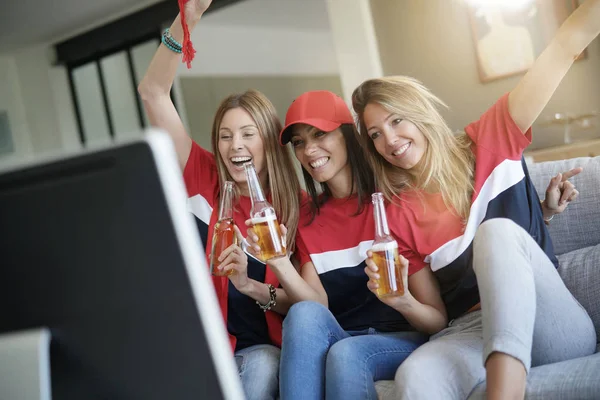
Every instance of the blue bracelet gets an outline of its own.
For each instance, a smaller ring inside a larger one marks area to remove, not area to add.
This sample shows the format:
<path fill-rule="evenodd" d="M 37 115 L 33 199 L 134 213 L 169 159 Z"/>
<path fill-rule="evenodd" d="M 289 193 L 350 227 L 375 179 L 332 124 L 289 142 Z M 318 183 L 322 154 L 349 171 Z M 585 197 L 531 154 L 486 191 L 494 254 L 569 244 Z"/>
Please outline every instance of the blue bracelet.
<path fill-rule="evenodd" d="M 168 27 L 164 32 L 161 38 L 161 42 L 169 49 L 174 52 L 180 54 L 182 53 L 182 46 L 179 42 L 174 39 L 170 33 Z"/>

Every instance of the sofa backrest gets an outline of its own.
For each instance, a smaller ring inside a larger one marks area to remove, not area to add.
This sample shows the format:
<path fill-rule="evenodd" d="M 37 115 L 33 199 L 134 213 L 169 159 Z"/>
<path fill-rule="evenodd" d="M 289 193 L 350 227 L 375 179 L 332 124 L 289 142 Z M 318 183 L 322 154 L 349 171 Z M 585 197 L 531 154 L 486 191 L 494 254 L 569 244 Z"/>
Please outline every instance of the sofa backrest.
<path fill-rule="evenodd" d="M 580 193 L 578 199 L 567 207 L 561 215 L 555 216 L 548 227 L 552 238 L 556 254 L 560 255 L 578 249 L 599 244 L 600 240 L 600 156 L 592 158 L 587 157 L 538 163 L 528 165 L 531 178 L 541 199 L 545 199 L 545 192 L 551 177 L 576 167 L 583 167 L 583 172 L 570 179 Z"/>

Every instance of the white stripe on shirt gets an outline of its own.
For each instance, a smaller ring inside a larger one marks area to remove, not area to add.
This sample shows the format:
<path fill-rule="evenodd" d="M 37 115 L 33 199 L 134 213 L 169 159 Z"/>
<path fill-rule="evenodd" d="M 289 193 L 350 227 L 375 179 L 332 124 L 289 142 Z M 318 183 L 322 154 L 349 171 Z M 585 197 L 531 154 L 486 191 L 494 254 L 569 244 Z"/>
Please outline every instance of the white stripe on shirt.
<path fill-rule="evenodd" d="M 471 206 L 469 217 L 464 234 L 446 243 L 431 254 L 425 257 L 425 262 L 430 263 L 430 267 L 432 271 L 436 271 L 448 265 L 458 258 L 466 250 L 473 240 L 477 230 L 485 217 L 489 205 L 491 201 L 503 192 L 523 180 L 525 176 L 521 160 L 505 160 L 497 166 L 496 166 L 483 185 L 478 196 Z"/>

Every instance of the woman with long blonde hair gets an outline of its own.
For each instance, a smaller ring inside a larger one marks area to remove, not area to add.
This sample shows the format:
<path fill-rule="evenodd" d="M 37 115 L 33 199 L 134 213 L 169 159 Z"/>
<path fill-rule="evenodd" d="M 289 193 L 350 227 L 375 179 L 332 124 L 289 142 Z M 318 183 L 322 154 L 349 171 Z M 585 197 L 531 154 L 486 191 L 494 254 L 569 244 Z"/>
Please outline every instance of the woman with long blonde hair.
<path fill-rule="evenodd" d="M 238 229 L 250 215 L 251 202 L 243 164 L 253 162 L 261 184 L 279 219 L 288 228 L 287 249 L 294 251 L 301 191 L 289 153 L 279 151 L 278 137 L 281 125 L 272 103 L 256 89 L 229 96 L 222 101 L 216 113 L 211 131 L 212 153 L 202 148 L 189 137 L 171 100 L 170 92 L 178 66 L 182 61 L 180 44 L 184 37 L 180 14 L 167 31 L 139 87 L 139 92 L 152 125 L 165 129 L 173 140 L 189 195 L 188 207 L 196 218 L 202 240 L 205 245 L 206 253 L 210 254 L 213 229 L 218 217 L 220 191 L 225 181 L 234 181 L 237 189 L 233 218 L 238 236 L 242 239 Z M 240 246 L 234 244 L 221 253 L 221 271 L 236 270 L 234 274 L 224 277 L 212 277 L 239 370 L 243 388 L 248 399 L 277 399 L 279 359 L 282 331 L 282 318 L 291 304 L 275 273 L 259 260 L 246 254 Z M 190 0 L 184 5 L 185 23 L 191 28 L 195 27 L 212 0 Z"/>
<path fill-rule="evenodd" d="M 594 354 L 596 346 L 596 331 L 587 313 L 566 288 L 557 271 L 558 264 L 545 223 L 551 218 L 542 209 L 563 208 L 578 194 L 568 183 L 562 182 L 563 194 L 548 193 L 542 208 L 523 159 L 523 151 L 531 142 L 531 126 L 544 108 L 575 59 L 600 32 L 600 0 L 587 0 L 565 21 L 552 41 L 513 91 L 503 96 L 475 122 L 467 126 L 464 133 L 454 135 L 439 112 L 442 102 L 416 80 L 404 76 L 367 80 L 353 92 L 353 107 L 359 118 L 360 137 L 376 175 L 377 184 L 389 200 L 388 217 L 402 253 L 411 265 L 430 268 L 439 282 L 450 324 L 413 353 L 398 369 L 395 378 L 398 398 L 465 399 L 481 381 L 487 380 L 487 399 L 524 398 L 526 377 L 531 367 Z M 414 306 L 414 299 L 381 299 L 401 312 Z M 377 269 L 370 258 L 366 270 L 371 279 L 378 278 Z M 373 290 L 378 286 L 371 281 L 368 286 Z M 558 176 L 551 185 L 559 187 Z"/>

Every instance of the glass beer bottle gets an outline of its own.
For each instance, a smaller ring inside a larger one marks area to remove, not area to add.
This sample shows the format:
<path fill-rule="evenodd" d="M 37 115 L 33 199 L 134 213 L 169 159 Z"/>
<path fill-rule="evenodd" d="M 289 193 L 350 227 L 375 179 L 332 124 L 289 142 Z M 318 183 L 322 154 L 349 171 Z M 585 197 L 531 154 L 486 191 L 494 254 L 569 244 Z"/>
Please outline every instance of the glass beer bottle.
<path fill-rule="evenodd" d="M 259 258 L 263 261 L 267 261 L 271 259 L 286 256 L 286 245 L 281 234 L 279 223 L 274 209 L 266 200 L 253 164 L 249 162 L 244 165 L 247 181 L 252 203 L 250 214 L 253 230 L 258 238 L 258 244 L 261 249 L 261 253 Z"/>
<path fill-rule="evenodd" d="M 373 254 L 372 258 L 378 268 L 378 272 L 380 277 L 377 281 L 379 286 L 376 292 L 378 297 L 404 295 L 404 288 L 401 270 L 402 266 L 400 262 L 397 242 L 390 236 L 384 203 L 383 193 L 372 193 L 372 200 L 374 212 L 375 226 L 375 239 L 371 250 Z"/>
<path fill-rule="evenodd" d="M 226 181 L 223 186 L 220 197 L 220 204 L 218 220 L 214 227 L 210 261 L 210 273 L 216 276 L 223 276 L 232 274 L 235 270 L 230 270 L 226 273 L 219 271 L 218 268 L 221 264 L 218 259 L 222 252 L 237 241 L 234 229 L 233 210 L 234 183 L 230 181 Z"/>

